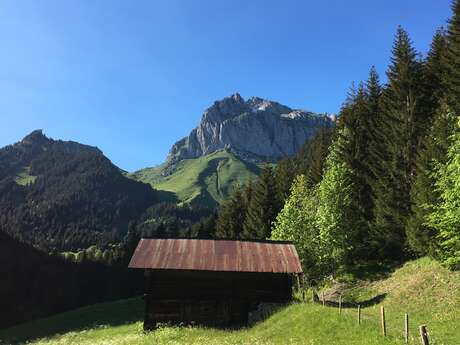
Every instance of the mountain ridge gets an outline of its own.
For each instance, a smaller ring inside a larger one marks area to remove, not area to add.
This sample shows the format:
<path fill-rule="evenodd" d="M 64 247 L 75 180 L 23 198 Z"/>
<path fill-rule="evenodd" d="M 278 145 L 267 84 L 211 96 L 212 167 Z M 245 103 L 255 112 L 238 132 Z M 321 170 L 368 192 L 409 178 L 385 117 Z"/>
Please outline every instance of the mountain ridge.
<path fill-rule="evenodd" d="M 19 239 L 48 251 L 75 250 L 88 247 L 96 242 L 101 246 L 120 241 L 128 230 L 129 223 L 135 220 L 149 207 L 158 201 L 158 194 L 149 185 L 127 178 L 98 148 L 70 141 L 54 140 L 45 136 L 42 130 L 35 130 L 18 142 L 0 149 L 0 225 L 0 229 Z"/>
<path fill-rule="evenodd" d="M 191 131 L 189 135 L 176 142 L 171 148 L 166 163 L 164 174 L 168 174 L 174 172 L 174 164 L 183 159 L 197 158 L 223 149 L 229 149 L 236 155 L 243 159 L 254 163 L 275 162 L 283 158 L 291 156 L 297 152 L 306 140 L 312 136 L 317 126 L 333 126 L 333 121 L 325 114 L 318 114 L 288 107 L 277 102 L 253 96 L 246 101 L 237 93 L 218 101 L 204 111 L 199 125 Z"/>

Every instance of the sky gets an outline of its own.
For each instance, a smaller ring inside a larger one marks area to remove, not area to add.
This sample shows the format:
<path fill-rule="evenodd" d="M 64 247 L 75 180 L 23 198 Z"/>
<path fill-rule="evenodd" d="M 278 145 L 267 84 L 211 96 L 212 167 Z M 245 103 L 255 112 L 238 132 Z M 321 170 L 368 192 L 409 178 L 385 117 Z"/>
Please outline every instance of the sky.
<path fill-rule="evenodd" d="M 277 101 L 288 106 L 318 112 L 337 113 L 352 82 L 366 79 L 371 66 L 375 65 L 383 80 L 390 57 L 392 43 L 397 26 L 402 25 L 409 33 L 418 51 L 425 55 L 437 27 L 445 26 L 450 14 L 450 0 L 324 0 L 320 1 L 268 0 L 66 0 L 0 0 L 0 147 L 16 142 L 35 129 L 43 129 L 46 135 L 55 139 L 71 140 L 99 147 L 113 163 L 128 171 L 159 164 L 164 161 L 172 144 L 189 133 L 199 123 L 203 111 L 215 101 L 239 91 L 244 98 L 256 96 Z"/>

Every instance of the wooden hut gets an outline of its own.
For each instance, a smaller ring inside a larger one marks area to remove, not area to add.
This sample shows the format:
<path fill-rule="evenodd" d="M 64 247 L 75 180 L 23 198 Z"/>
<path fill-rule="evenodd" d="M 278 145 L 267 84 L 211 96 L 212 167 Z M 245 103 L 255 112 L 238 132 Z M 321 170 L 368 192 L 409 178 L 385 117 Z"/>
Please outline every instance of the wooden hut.
<path fill-rule="evenodd" d="M 169 322 L 176 323 L 194 323 L 222 327 L 248 323 L 248 313 L 253 307 L 262 302 L 284 303 L 292 298 L 293 275 L 302 273 L 302 268 L 295 248 L 290 242 L 270 241 L 257 242 L 252 241 L 193 239 L 141 239 L 128 267 L 145 270 L 145 310 L 144 329 L 153 329 L 157 323 Z"/>

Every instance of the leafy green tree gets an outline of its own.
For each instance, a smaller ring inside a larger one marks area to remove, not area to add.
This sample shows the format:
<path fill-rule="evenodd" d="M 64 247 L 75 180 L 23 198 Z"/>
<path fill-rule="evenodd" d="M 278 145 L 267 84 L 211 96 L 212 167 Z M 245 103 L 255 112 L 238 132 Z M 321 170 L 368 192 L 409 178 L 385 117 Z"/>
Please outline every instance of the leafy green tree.
<path fill-rule="evenodd" d="M 295 179 L 292 185 L 291 192 L 285 203 L 283 208 L 277 216 L 272 233 L 272 239 L 279 240 L 289 240 L 294 243 L 298 252 L 306 277 L 311 281 L 318 281 L 329 271 L 327 262 L 323 253 L 319 229 L 317 222 L 317 218 L 318 201 L 316 188 L 311 188 L 308 180 L 305 175 L 299 175 Z"/>
<path fill-rule="evenodd" d="M 451 138 L 452 143 L 448 150 L 447 161 L 436 166 L 434 174 L 436 189 L 440 196 L 440 202 L 432 206 L 432 211 L 428 216 L 428 225 L 437 230 L 440 243 L 440 255 L 443 262 L 451 269 L 460 269 L 460 119 L 458 121 L 455 131 Z"/>
<path fill-rule="evenodd" d="M 362 213 L 357 206 L 356 199 L 356 186 L 353 181 L 354 179 L 353 172 L 344 160 L 337 148 L 343 139 L 339 139 L 349 137 L 347 133 L 341 133 L 338 140 L 332 149 L 326 163 L 326 168 L 323 179 L 318 186 L 318 198 L 317 225 L 319 229 L 321 241 L 326 249 L 326 253 L 327 261 L 334 263 L 334 270 L 342 268 L 348 268 L 358 259 L 357 254 L 360 242 L 365 240 L 365 238 L 358 238 L 359 234 L 363 235 L 363 224 Z M 348 128 L 344 128 L 340 132 L 348 132 Z"/>
<path fill-rule="evenodd" d="M 310 279 L 315 280 L 323 278 L 327 275 L 336 273 L 340 269 L 349 267 L 355 259 L 355 254 L 358 241 L 359 218 L 355 209 L 353 195 L 355 187 L 352 180 L 352 172 L 341 158 L 336 143 L 328 157 L 323 178 L 317 187 L 310 187 L 308 179 L 305 175 L 301 175 L 295 179 L 290 195 L 275 222 L 272 238 L 292 240 L 296 245 L 307 275 Z"/>

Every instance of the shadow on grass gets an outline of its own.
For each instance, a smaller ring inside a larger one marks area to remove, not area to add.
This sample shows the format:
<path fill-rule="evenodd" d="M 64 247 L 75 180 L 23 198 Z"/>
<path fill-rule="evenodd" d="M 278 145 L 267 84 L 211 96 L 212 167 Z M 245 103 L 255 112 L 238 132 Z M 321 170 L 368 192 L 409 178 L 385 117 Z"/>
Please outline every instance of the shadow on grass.
<path fill-rule="evenodd" d="M 100 328 L 117 326 L 136 322 L 143 321 L 144 303 L 141 297 L 138 297 L 114 302 L 103 303 L 85 307 L 75 310 L 55 315 L 50 317 L 29 322 L 0 331 L 0 345 L 13 344 L 23 344 L 27 342 L 41 338 L 46 338 L 69 332 L 76 332 L 88 329 Z"/>
<path fill-rule="evenodd" d="M 395 271 L 403 265 L 405 261 L 393 261 L 389 262 L 375 261 L 366 261 L 368 262 L 355 264 L 349 271 L 349 272 L 355 279 L 372 281 L 386 279 Z"/>
<path fill-rule="evenodd" d="M 357 308 L 359 304 L 362 308 L 364 308 L 376 305 L 380 303 L 386 298 L 387 294 L 385 292 L 384 294 L 380 294 L 369 299 L 362 301 L 358 303 L 354 302 L 342 302 L 342 308 L 352 309 L 353 308 Z M 325 300 L 324 304 L 327 306 L 332 307 L 339 308 L 339 303 L 336 301 L 331 301 Z M 315 298 L 315 302 L 319 304 L 320 304 L 324 303 L 316 296 Z"/>
<path fill-rule="evenodd" d="M 177 195 L 173 192 L 161 190 L 155 190 L 156 195 L 159 201 L 164 202 L 176 203 L 179 201 Z"/>

